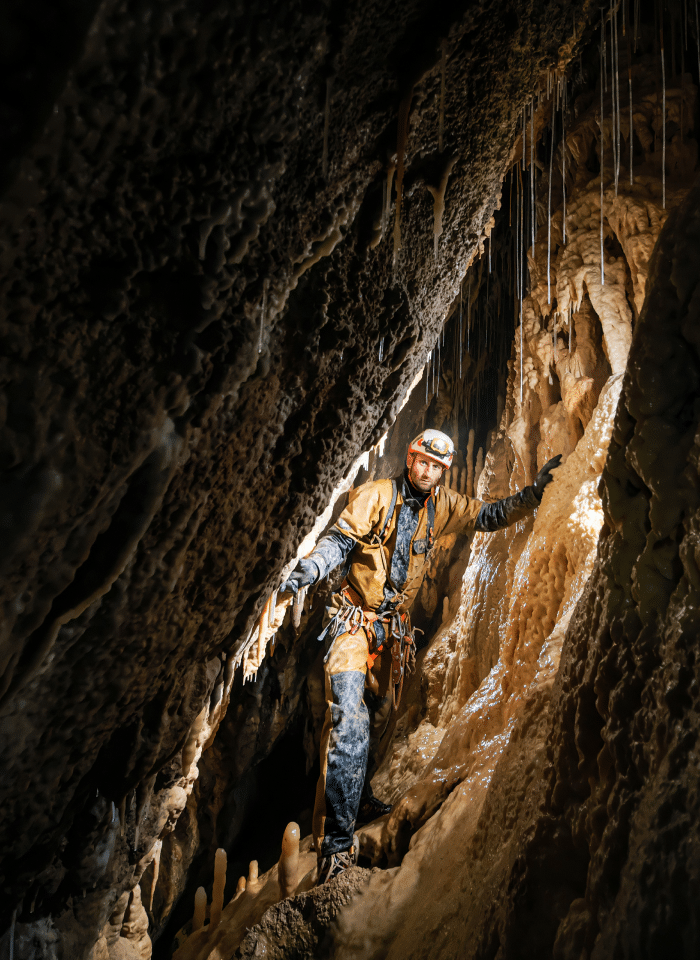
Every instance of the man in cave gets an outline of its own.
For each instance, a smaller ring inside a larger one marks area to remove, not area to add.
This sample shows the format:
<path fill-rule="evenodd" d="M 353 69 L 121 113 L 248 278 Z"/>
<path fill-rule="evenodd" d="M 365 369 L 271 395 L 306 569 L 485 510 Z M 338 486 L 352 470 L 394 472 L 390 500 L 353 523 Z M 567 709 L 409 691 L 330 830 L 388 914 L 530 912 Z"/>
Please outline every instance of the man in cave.
<path fill-rule="evenodd" d="M 491 532 L 518 522 L 538 506 L 561 456 L 552 457 L 540 470 L 533 484 L 512 496 L 488 504 L 437 485 L 446 469 L 451 466 L 455 449 L 450 437 L 436 430 L 425 430 L 409 444 L 404 474 L 397 479 L 369 481 L 351 492 L 348 504 L 333 527 L 279 590 L 295 592 L 318 581 L 347 559 L 347 574 L 329 612 L 329 618 L 319 639 L 329 644 L 324 660 L 327 709 L 321 740 L 321 774 L 317 788 L 313 822 L 314 845 L 319 859 L 319 884 L 330 880 L 357 862 L 358 851 L 354 835 L 355 823 L 368 822 L 388 812 L 391 808 L 374 797 L 370 784 L 373 769 L 368 769 L 370 739 L 377 741 L 386 725 L 389 706 L 398 704 L 405 672 L 416 656 L 409 611 L 424 576 L 431 547 L 438 537 L 457 532 Z"/>

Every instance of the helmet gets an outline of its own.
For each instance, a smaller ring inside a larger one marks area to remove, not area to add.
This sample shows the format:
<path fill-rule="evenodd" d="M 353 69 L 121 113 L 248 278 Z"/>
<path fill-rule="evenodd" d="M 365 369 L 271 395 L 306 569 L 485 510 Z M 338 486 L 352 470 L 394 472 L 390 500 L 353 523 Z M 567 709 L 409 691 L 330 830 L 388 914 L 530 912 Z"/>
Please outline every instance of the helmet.
<path fill-rule="evenodd" d="M 454 445 L 450 437 L 438 430 L 428 429 L 419 434 L 409 445 L 407 454 L 421 454 L 439 463 L 445 468 L 451 468 L 454 452 Z"/>

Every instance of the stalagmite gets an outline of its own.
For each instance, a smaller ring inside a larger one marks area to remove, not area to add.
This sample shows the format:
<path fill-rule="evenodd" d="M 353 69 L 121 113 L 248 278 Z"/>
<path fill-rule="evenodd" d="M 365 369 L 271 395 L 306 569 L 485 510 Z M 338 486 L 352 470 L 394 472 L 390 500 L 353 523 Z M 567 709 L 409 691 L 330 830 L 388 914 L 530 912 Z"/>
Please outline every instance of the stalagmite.
<path fill-rule="evenodd" d="M 246 888 L 247 889 L 257 884 L 258 882 L 258 860 L 254 860 L 249 862 L 249 871 L 247 879 Z"/>
<path fill-rule="evenodd" d="M 326 79 L 326 95 L 324 115 L 323 153 L 322 156 L 322 172 L 324 179 L 328 179 L 328 153 L 329 133 L 330 111 L 332 84 L 332 78 Z"/>
<path fill-rule="evenodd" d="M 149 909 L 152 913 L 153 907 L 154 897 L 157 885 L 159 874 L 161 853 L 162 849 L 162 840 L 158 839 L 154 846 L 154 853 L 152 862 L 153 866 L 153 874 L 151 884 L 149 905 Z"/>
<path fill-rule="evenodd" d="M 444 198 L 449 177 L 457 157 L 453 157 L 448 163 L 445 168 L 439 184 L 437 188 L 428 185 L 428 189 L 433 198 L 433 223 L 434 245 L 434 255 L 436 262 L 438 258 L 438 240 L 444 230 L 442 224 L 445 205 Z"/>
<path fill-rule="evenodd" d="M 287 826 L 283 835 L 281 856 L 278 865 L 278 880 L 282 897 L 289 897 L 295 892 L 298 880 L 300 829 L 298 823 L 290 822 Z"/>
<path fill-rule="evenodd" d="M 467 451 L 467 468 L 468 472 L 467 477 L 467 496 L 474 497 L 474 454 L 475 432 L 473 427 L 469 432 Z"/>
<path fill-rule="evenodd" d="M 236 889 L 236 897 L 245 892 L 247 883 L 246 882 L 246 876 L 241 876 L 238 881 Z"/>
<path fill-rule="evenodd" d="M 399 108 L 397 140 L 396 205 L 394 228 L 394 239 L 393 266 L 396 266 L 399 251 L 401 247 L 401 234 L 400 221 L 403 193 L 403 183 L 405 166 L 405 152 L 408 135 L 410 110 L 413 92 L 412 89 L 402 101 Z"/>
<path fill-rule="evenodd" d="M 476 497 L 479 480 L 484 466 L 484 452 L 483 447 L 480 447 L 477 456 L 475 469 L 474 486 L 474 494 Z"/>
<path fill-rule="evenodd" d="M 194 913 L 192 923 L 192 928 L 193 932 L 203 928 L 205 920 L 207 904 L 207 895 L 204 887 L 200 886 L 195 893 L 194 904 Z"/>
<path fill-rule="evenodd" d="M 449 596 L 445 596 L 443 599 L 442 614 L 442 624 L 449 622 Z"/>
<path fill-rule="evenodd" d="M 209 928 L 211 932 L 219 926 L 224 903 L 224 893 L 226 881 L 227 861 L 227 856 L 226 851 L 222 848 L 218 848 L 215 855 L 214 876 L 212 895 L 212 901 L 210 913 L 210 921 Z"/>
<path fill-rule="evenodd" d="M 463 467 L 461 470 L 460 481 L 460 486 L 459 491 L 462 495 L 466 495 L 467 491 L 467 467 Z"/>
<path fill-rule="evenodd" d="M 441 81 L 440 102 L 439 113 L 438 136 L 438 148 L 439 152 L 443 152 L 444 118 L 445 92 L 446 84 L 446 61 L 447 43 L 443 41 L 441 47 Z"/>

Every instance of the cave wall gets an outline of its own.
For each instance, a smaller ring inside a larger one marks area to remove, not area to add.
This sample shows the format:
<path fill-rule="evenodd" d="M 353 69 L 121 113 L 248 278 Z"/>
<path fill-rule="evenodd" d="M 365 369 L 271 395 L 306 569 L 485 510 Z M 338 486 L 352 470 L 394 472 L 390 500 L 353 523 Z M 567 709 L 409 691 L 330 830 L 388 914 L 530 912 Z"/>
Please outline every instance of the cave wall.
<path fill-rule="evenodd" d="M 135 885 L 186 804 L 198 755 L 216 726 L 233 681 L 228 663 L 239 655 L 263 600 L 355 456 L 382 435 L 425 358 L 497 202 L 499 185 L 509 159 L 519 109 L 544 66 L 568 59 L 586 21 L 587 4 L 531 3 L 435 10 L 429 4 L 270 5 L 112 2 L 56 9 L 54 19 L 15 3 L 4 9 L 3 73 L 21 93 L 13 101 L 0 208 L 2 386 L 2 603 L 0 740 L 2 747 L 0 927 L 18 930 L 18 948 L 37 955 L 86 956 L 103 929 L 118 940 L 124 909 L 136 941 L 145 943 Z M 408 119 L 400 245 L 395 256 L 386 222 L 382 239 L 383 186 L 396 149 L 398 116 Z M 436 259 L 432 193 L 447 187 Z M 444 144 L 439 143 L 441 42 L 445 43 Z"/>
<path fill-rule="evenodd" d="M 362 854 L 382 867 L 337 918 L 330 954 L 337 957 L 524 957 L 695 956 L 699 937 L 693 905 L 697 896 L 696 766 L 697 684 L 694 649 L 697 573 L 693 550 L 696 506 L 697 358 L 697 225 L 700 185 L 688 193 L 698 157 L 693 124 L 696 90 L 690 76 L 673 78 L 667 89 L 670 164 L 663 184 L 656 131 L 661 125 L 650 57 L 640 56 L 633 71 L 641 105 L 635 109 L 636 181 L 628 186 L 626 169 L 615 185 L 613 164 L 603 168 L 605 285 L 600 279 L 601 176 L 591 176 L 591 157 L 601 157 L 601 125 L 596 122 L 595 91 L 580 94 L 569 136 L 568 243 L 562 242 L 562 196 L 555 197 L 552 221 L 553 306 L 546 293 L 546 217 L 529 256 L 529 288 L 512 351 L 507 402 L 478 486 L 480 496 L 498 496 L 522 485 L 552 453 L 562 452 L 565 461 L 533 519 L 496 535 L 479 535 L 461 552 L 467 568 L 459 591 L 448 596 L 453 613 L 420 657 L 373 786 L 396 805 L 389 817 L 361 831 Z M 245 939 L 275 957 L 306 956 L 302 942 L 271 939 L 272 912 Z M 255 889 L 230 905 L 231 923 L 257 919 Z M 200 938 L 182 958 L 216 956 L 216 944 Z M 394 433 L 388 448 L 396 454 L 417 424 L 407 412 L 402 440 Z M 611 157 L 613 129 L 602 126 L 604 152 Z M 520 343 L 526 380 L 520 395 Z M 275 886 L 275 867 L 264 883 Z"/>

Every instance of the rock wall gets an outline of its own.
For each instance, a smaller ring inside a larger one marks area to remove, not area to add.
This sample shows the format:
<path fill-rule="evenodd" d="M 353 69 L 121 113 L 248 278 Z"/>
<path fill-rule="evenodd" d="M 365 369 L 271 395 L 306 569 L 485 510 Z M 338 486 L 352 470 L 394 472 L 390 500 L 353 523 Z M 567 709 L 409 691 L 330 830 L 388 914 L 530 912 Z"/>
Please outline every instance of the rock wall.
<path fill-rule="evenodd" d="M 589 3 L 494 4 L 439 10 L 424 2 L 292 5 L 111 0 L 43 10 L 12 3 L 3 8 L 3 116 L 8 122 L 0 207 L 1 403 L 0 763 L 0 930 L 38 956 L 86 957 L 100 937 L 139 933 L 143 918 L 134 886 L 173 824 L 169 811 L 189 812 L 183 756 L 196 749 L 266 597 L 353 459 L 384 433 L 429 350 L 496 204 L 522 104 L 546 67 L 569 59 L 588 16 Z M 174 878 L 189 845 L 173 845 L 162 874 Z M 246 690 L 234 689 L 234 713 L 248 703 Z"/>

